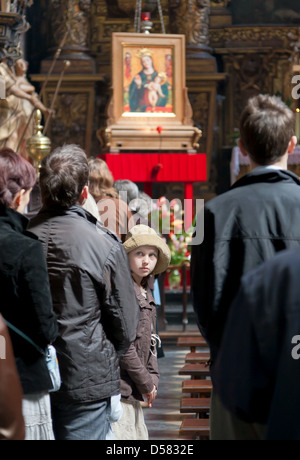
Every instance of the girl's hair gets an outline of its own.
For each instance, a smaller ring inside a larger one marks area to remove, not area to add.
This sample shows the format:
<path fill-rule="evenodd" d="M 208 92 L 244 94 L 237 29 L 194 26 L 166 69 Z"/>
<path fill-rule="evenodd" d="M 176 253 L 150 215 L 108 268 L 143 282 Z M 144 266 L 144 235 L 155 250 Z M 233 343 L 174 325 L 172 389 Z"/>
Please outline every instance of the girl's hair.
<path fill-rule="evenodd" d="M 89 191 L 96 201 L 100 199 L 105 196 L 110 196 L 114 198 L 118 198 L 118 193 L 113 186 L 114 184 L 114 178 L 105 161 L 101 159 L 97 158 L 90 158 L 88 162 L 89 168 Z"/>
<path fill-rule="evenodd" d="M 6 206 L 11 207 L 16 194 L 22 189 L 26 191 L 33 187 L 36 182 L 36 173 L 34 167 L 25 159 L 9 148 L 0 150 L 0 203 Z"/>

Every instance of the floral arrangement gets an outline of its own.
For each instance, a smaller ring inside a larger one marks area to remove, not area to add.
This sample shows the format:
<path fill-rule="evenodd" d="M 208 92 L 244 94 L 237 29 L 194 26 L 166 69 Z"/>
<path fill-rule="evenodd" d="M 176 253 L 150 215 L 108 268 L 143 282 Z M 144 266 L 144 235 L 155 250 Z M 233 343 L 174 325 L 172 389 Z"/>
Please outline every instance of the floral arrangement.
<path fill-rule="evenodd" d="M 176 235 L 171 231 L 169 235 L 169 239 L 167 242 L 171 252 L 171 265 L 179 266 L 185 263 L 189 264 L 191 256 L 189 244 L 191 237 L 187 234 Z"/>
<path fill-rule="evenodd" d="M 181 275 L 178 269 L 184 264 L 190 264 L 191 253 L 192 227 L 186 232 L 184 228 L 184 213 L 178 200 L 173 200 L 169 203 L 166 197 L 161 197 L 157 202 L 152 204 L 152 210 L 149 216 L 149 225 L 155 228 L 170 248 L 171 256 L 170 267 L 171 265 L 171 271 L 169 275 L 169 281 L 170 285 L 179 286 L 181 279 Z"/>

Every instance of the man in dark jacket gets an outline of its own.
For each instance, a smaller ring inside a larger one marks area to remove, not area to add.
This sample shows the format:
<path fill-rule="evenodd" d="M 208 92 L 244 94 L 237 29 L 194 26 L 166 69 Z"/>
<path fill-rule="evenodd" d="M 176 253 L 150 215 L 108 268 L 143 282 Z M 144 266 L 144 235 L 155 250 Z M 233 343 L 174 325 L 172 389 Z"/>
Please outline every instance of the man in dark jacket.
<path fill-rule="evenodd" d="M 135 338 L 138 321 L 138 307 L 135 296 L 126 254 L 119 239 L 102 227 L 94 217 L 80 206 L 88 194 L 88 165 L 86 155 L 80 147 L 73 145 L 66 145 L 57 149 L 44 159 L 40 171 L 40 184 L 43 207 L 36 217 L 32 219 L 30 227 L 43 244 L 46 255 L 54 310 L 57 316 L 59 328 L 59 336 L 55 344 L 57 349 L 62 378 L 62 386 L 60 391 L 54 394 L 52 400 L 54 428 L 56 439 L 76 439 L 95 440 L 104 439 L 108 430 L 107 423 L 110 407 L 110 398 L 120 392 L 119 358 L 125 353 Z"/>
<path fill-rule="evenodd" d="M 222 344 L 216 365 L 215 376 L 216 389 L 226 407 L 240 419 L 239 430 L 235 432 L 235 439 L 244 439 L 241 429 L 246 421 L 254 426 L 265 425 L 259 429 L 260 439 L 275 440 L 300 440 L 299 406 L 300 402 L 300 368 L 299 364 L 300 352 L 300 286 L 299 282 L 300 264 L 300 250 L 285 250 L 243 277 L 240 290 L 232 306 L 225 330 Z"/>
<path fill-rule="evenodd" d="M 287 156 L 293 152 L 298 139 L 294 136 L 295 122 L 293 112 L 278 98 L 265 95 L 260 95 L 249 100 L 241 116 L 239 145 L 242 153 L 249 156 L 252 171 L 234 184 L 229 191 L 208 202 L 204 208 L 204 241 L 201 245 L 192 247 L 192 290 L 194 307 L 200 329 L 210 346 L 212 364 L 211 369 L 213 378 L 214 365 L 220 345 L 229 309 L 238 289 L 242 275 L 274 256 L 277 251 L 300 246 L 300 182 L 298 177 L 287 170 Z M 222 417 L 214 415 L 214 393 L 211 414 L 211 428 L 212 438 L 223 436 L 219 432 L 216 436 L 214 421 L 218 418 L 222 428 Z"/>

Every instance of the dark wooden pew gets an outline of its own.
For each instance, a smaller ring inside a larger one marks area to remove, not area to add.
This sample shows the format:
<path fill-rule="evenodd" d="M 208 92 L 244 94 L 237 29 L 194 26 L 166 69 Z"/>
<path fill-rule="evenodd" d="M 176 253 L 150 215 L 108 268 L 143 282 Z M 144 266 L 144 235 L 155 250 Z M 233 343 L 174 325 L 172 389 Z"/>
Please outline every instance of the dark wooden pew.
<path fill-rule="evenodd" d="M 189 435 L 193 439 L 209 439 L 210 431 L 210 423 L 209 419 L 190 418 L 186 418 L 188 419 L 183 420 L 179 431 L 179 435 L 182 436 L 189 437 Z"/>
<path fill-rule="evenodd" d="M 191 380 L 184 380 L 182 383 L 182 392 L 184 393 L 188 393 L 192 395 L 197 395 L 200 397 L 208 397 L 211 395 L 212 389 L 212 382 L 211 380 L 197 379 L 193 379 Z"/>
<path fill-rule="evenodd" d="M 185 360 L 186 363 L 194 364 L 197 363 L 207 363 L 210 359 L 210 353 L 208 352 L 191 352 L 186 355 Z"/>
<path fill-rule="evenodd" d="M 185 347 L 190 348 L 190 352 L 195 352 L 198 347 L 208 347 L 207 343 L 204 338 L 200 335 L 198 336 L 183 336 L 178 338 L 177 342 L 177 346 L 180 347 Z"/>
<path fill-rule="evenodd" d="M 194 364 L 185 364 L 179 371 L 179 375 L 189 376 L 193 379 L 198 379 L 205 378 L 210 376 L 210 368 L 204 364 L 198 363 Z"/>

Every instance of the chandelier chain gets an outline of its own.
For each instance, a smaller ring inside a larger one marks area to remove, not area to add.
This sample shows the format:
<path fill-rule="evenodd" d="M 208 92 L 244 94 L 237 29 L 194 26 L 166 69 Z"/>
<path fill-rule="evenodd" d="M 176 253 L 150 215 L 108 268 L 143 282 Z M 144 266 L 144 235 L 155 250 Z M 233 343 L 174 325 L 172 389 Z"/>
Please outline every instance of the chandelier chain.
<path fill-rule="evenodd" d="M 160 19 L 162 29 L 162 33 L 165 34 L 166 32 L 164 22 L 162 9 L 161 4 L 161 0 L 157 0 L 158 6 L 158 8 Z"/>
<path fill-rule="evenodd" d="M 141 27 L 141 18 L 142 4 L 142 0 L 136 0 L 135 18 L 134 21 L 134 30 L 136 33 L 140 33 Z"/>

